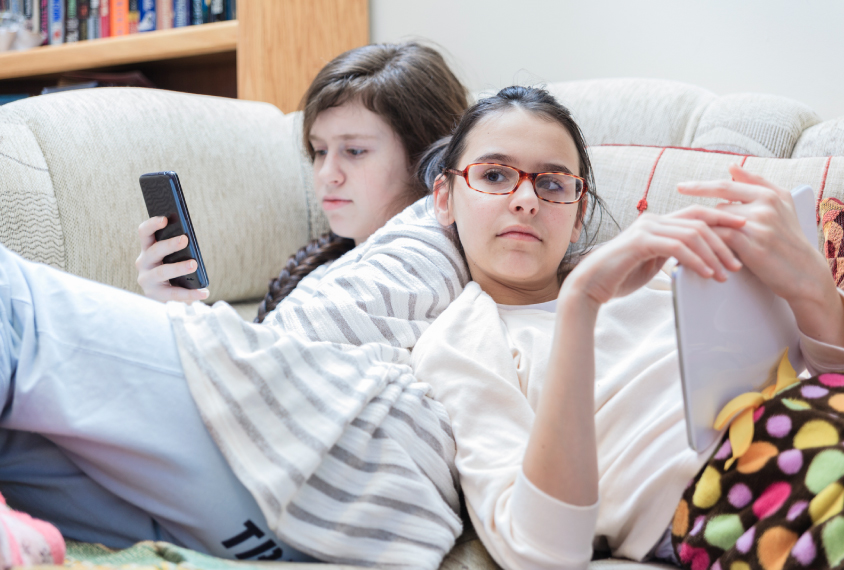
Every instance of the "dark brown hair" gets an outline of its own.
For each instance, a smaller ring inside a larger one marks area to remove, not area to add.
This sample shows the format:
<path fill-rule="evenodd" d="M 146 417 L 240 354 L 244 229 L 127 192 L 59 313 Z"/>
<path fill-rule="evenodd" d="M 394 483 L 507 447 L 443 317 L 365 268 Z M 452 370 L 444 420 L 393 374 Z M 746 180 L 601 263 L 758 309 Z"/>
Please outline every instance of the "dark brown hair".
<path fill-rule="evenodd" d="M 590 235 L 586 220 L 594 215 L 596 208 L 602 216 L 605 211 L 604 204 L 596 193 L 591 163 L 583 135 L 568 109 L 562 105 L 546 90 L 538 87 L 511 86 L 501 90 L 495 95 L 479 100 L 466 111 L 450 136 L 445 137 L 433 145 L 418 163 L 416 176 L 418 182 L 432 187 L 437 176 L 443 174 L 451 189 L 454 175 L 443 171 L 447 169 L 456 169 L 467 144 L 467 136 L 480 121 L 491 114 L 517 108 L 526 110 L 544 119 L 557 122 L 569 133 L 575 144 L 579 158 L 579 174 L 586 182 L 586 190 L 589 196 L 587 214 L 582 207 L 578 208 L 578 219 L 583 225 L 582 236 L 578 243 L 570 246 L 558 269 L 558 276 L 560 283 L 571 270 L 581 255 L 593 244 L 595 237 Z M 458 248 L 462 251 L 457 228 L 453 225 L 453 235 Z"/>
<path fill-rule="evenodd" d="M 346 51 L 322 68 L 303 97 L 303 144 L 312 161 L 315 155 L 309 140 L 310 131 L 316 118 L 321 112 L 356 100 L 386 121 L 401 140 L 410 165 L 415 165 L 432 143 L 449 132 L 467 106 L 467 90 L 451 71 L 441 54 L 431 47 L 414 42 L 397 44 L 374 44 Z M 355 246 L 353 240 L 328 233 L 309 243 L 290 258 L 278 277 L 270 281 L 269 290 L 259 309 L 255 322 L 261 322 L 295 287 L 299 281 L 320 265 L 338 258 Z M 429 189 L 412 176 L 411 182 L 393 209 L 398 211 L 426 194 Z"/>

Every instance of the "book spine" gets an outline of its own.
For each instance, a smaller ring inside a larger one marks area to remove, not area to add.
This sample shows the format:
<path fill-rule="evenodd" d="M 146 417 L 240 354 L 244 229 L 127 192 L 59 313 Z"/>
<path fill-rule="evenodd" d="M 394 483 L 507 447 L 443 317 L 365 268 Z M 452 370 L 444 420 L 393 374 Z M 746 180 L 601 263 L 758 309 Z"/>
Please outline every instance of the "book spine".
<path fill-rule="evenodd" d="M 129 34 L 129 25 L 128 0 L 110 0 L 109 13 L 110 11 L 110 31 L 112 36 L 121 36 Z"/>
<path fill-rule="evenodd" d="M 237 12 L 236 10 L 237 0 L 226 0 L 226 20 L 237 20 Z"/>
<path fill-rule="evenodd" d="M 41 45 L 49 45 L 50 39 L 49 12 L 49 6 L 50 0 L 39 0 L 40 10 L 40 30 L 44 40 Z"/>
<path fill-rule="evenodd" d="M 90 12 L 90 0 L 77 0 L 77 15 L 79 23 L 79 41 L 90 39 L 89 28 L 88 28 Z"/>
<path fill-rule="evenodd" d="M 38 10 L 35 9 L 35 0 L 23 0 L 23 15 L 25 19 L 25 26 L 28 31 L 37 31 L 39 28 L 37 19 L 38 17 Z"/>
<path fill-rule="evenodd" d="M 208 22 L 214 22 L 223 21 L 225 18 L 225 0 L 210 0 L 209 7 L 209 15 Z"/>
<path fill-rule="evenodd" d="M 90 0 L 90 11 L 88 21 L 88 25 L 89 39 L 99 39 L 101 36 L 100 18 L 101 4 L 101 0 Z"/>
<path fill-rule="evenodd" d="M 139 17 L 138 26 L 138 32 L 144 32 L 155 31 L 157 22 L 156 11 L 156 0 L 138 0 L 138 6 Z"/>
<path fill-rule="evenodd" d="M 64 0 L 49 0 L 49 11 L 48 15 L 49 31 L 49 41 L 50 45 L 59 45 L 65 42 L 65 4 Z"/>
<path fill-rule="evenodd" d="M 78 7 L 77 0 L 67 0 L 65 10 L 65 43 L 73 43 L 79 41 L 79 28 Z"/>
<path fill-rule="evenodd" d="M 138 0 L 129 0 L 128 16 L 129 28 L 129 34 L 138 33 L 139 18 L 140 20 L 139 4 Z"/>
<path fill-rule="evenodd" d="M 204 22 L 203 10 L 204 0 L 189 0 L 191 4 L 191 25 L 196 25 L 203 24 Z"/>
<path fill-rule="evenodd" d="M 173 15 L 174 13 L 173 23 L 174 27 L 184 27 L 191 24 L 191 15 L 190 6 L 191 8 L 190 0 L 173 0 Z"/>
<path fill-rule="evenodd" d="M 173 13 L 173 0 L 155 0 L 156 4 L 156 11 L 157 19 L 156 28 L 160 30 L 163 29 L 169 29 L 173 27 L 174 14 Z"/>
<path fill-rule="evenodd" d="M 100 0 L 100 37 L 102 38 L 111 37 L 110 0 Z"/>

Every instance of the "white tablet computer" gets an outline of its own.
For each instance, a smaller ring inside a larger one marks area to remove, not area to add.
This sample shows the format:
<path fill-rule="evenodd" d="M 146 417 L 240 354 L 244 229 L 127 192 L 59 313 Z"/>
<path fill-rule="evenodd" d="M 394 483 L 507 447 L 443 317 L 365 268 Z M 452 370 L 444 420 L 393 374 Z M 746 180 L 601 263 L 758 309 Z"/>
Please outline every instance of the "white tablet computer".
<path fill-rule="evenodd" d="M 729 276 L 725 284 L 704 278 L 678 265 L 672 275 L 675 319 L 688 439 L 693 450 L 704 451 L 723 433 L 712 428 L 716 415 L 733 398 L 745 392 L 759 390 L 775 379 L 777 365 L 785 348 L 789 346 L 789 358 L 798 374 L 805 368 L 798 352 L 798 330 L 793 314 L 785 301 L 776 295 L 745 267 Z M 803 232 L 813 245 L 817 239 L 813 191 L 808 185 L 791 192 Z"/>

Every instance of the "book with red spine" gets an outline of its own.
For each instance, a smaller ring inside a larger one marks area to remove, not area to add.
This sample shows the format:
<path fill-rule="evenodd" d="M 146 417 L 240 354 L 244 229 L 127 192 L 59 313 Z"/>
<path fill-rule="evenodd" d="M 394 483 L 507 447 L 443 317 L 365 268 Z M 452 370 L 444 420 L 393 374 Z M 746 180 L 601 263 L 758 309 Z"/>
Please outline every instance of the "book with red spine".
<path fill-rule="evenodd" d="M 40 20 L 40 29 L 43 39 L 42 45 L 49 45 L 50 40 L 49 17 L 49 0 L 39 0 Z"/>
<path fill-rule="evenodd" d="M 174 27 L 174 0 L 156 0 L 156 16 L 157 18 L 156 29 L 160 30 L 163 29 L 169 29 Z"/>
<path fill-rule="evenodd" d="M 129 0 L 109 0 L 110 4 L 109 8 L 110 14 L 110 28 L 111 36 L 121 36 L 129 34 Z"/>
<path fill-rule="evenodd" d="M 100 7 L 100 37 L 103 38 L 110 37 L 111 35 L 110 1 L 111 0 L 101 0 Z"/>

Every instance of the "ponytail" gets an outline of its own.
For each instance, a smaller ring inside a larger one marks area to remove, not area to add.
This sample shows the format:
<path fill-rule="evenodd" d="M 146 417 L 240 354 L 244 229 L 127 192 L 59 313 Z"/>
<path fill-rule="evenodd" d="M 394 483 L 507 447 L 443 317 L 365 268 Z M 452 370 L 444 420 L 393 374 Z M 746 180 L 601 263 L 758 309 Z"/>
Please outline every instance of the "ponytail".
<path fill-rule="evenodd" d="M 445 155 L 452 137 L 449 135 L 438 140 L 428 147 L 418 160 L 414 170 L 417 183 L 425 188 L 430 192 L 438 175 L 440 175 L 445 167 Z"/>
<path fill-rule="evenodd" d="M 253 322 L 261 323 L 270 312 L 285 298 L 292 292 L 301 280 L 321 265 L 337 259 L 355 247 L 355 242 L 351 239 L 341 237 L 329 232 L 310 242 L 290 257 L 278 276 L 270 281 L 269 290 L 259 307 L 257 316 Z"/>

